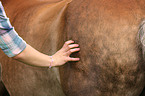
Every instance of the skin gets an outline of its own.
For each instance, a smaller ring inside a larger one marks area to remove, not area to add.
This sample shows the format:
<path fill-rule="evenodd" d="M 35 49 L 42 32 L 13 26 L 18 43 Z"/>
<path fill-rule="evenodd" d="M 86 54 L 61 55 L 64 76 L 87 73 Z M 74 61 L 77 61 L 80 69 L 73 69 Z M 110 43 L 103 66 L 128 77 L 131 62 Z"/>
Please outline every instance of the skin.
<path fill-rule="evenodd" d="M 28 64 L 32 66 L 45 67 L 49 67 L 50 65 L 50 63 L 52 63 L 51 66 L 54 67 L 64 65 L 66 62 L 71 61 L 77 61 L 80 59 L 78 58 L 74 58 L 70 57 L 70 53 L 71 54 L 74 52 L 76 52 L 80 50 L 80 48 L 74 48 L 80 46 L 77 44 L 70 44 L 75 42 L 71 40 L 70 40 L 66 42 L 65 43 L 61 49 L 52 56 L 53 60 L 53 63 L 51 57 L 49 57 L 49 56 L 42 53 L 41 53 L 33 48 L 29 45 L 27 43 L 27 45 L 26 49 L 19 54 L 14 57 L 13 58 L 26 64 Z"/>
<path fill-rule="evenodd" d="M 67 39 L 73 39 L 79 44 L 81 49 L 80 53 L 74 54 L 71 56 L 78 56 L 81 58 L 80 62 L 69 62 L 65 65 L 60 68 L 61 83 L 66 96 L 139 96 L 141 93 L 145 85 L 145 63 L 143 57 L 141 46 L 142 47 L 138 40 L 138 34 L 139 26 L 142 21 L 145 17 L 145 11 L 144 3 L 145 5 L 145 0 L 120 0 L 122 1 L 116 0 L 73 0 L 68 7 L 66 14 L 66 20 L 65 31 L 67 35 Z"/>

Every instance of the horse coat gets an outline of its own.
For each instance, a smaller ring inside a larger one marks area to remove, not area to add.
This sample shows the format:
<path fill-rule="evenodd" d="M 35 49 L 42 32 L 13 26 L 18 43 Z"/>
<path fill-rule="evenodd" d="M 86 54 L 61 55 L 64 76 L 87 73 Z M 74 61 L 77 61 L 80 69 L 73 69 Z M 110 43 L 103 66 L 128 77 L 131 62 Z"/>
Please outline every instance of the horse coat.
<path fill-rule="evenodd" d="M 4 55 L 0 55 L 0 59 L 2 64 L 2 73 L 3 81 L 11 96 L 64 96 L 64 94 L 67 96 L 139 96 L 143 89 L 145 84 L 144 63 L 142 51 L 142 47 L 138 37 L 139 26 L 143 20 L 145 16 L 145 11 L 144 3 L 145 5 L 145 0 L 135 1 L 137 0 L 124 0 L 120 1 L 112 0 L 73 0 L 72 2 L 68 0 L 26 0 L 28 1 L 20 0 L 2 0 L 7 14 L 19 35 L 25 39 L 28 43 L 38 50 L 46 54 L 50 55 L 55 53 L 62 45 L 66 40 L 71 39 L 75 40 L 75 42 L 79 44 L 81 49 L 79 53 L 72 54 L 72 56 L 78 56 L 82 59 L 78 62 L 70 62 L 60 68 L 60 79 L 62 86 L 62 90 L 59 81 L 59 77 L 57 69 L 39 68 L 21 64 L 15 60 L 9 59 Z"/>

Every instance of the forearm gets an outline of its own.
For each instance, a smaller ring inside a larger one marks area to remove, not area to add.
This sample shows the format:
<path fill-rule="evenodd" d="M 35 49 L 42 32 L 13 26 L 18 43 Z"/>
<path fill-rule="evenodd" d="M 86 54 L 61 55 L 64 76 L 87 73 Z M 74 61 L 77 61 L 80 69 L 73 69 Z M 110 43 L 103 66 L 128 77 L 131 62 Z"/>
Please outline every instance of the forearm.
<path fill-rule="evenodd" d="M 42 53 L 41 53 L 33 48 L 29 45 L 27 44 L 25 49 L 19 54 L 13 57 L 13 58 L 26 64 L 28 64 L 34 66 L 44 67 L 48 67 L 52 66 L 52 67 L 56 66 L 60 66 L 65 64 L 66 62 L 71 61 L 77 61 L 81 60 L 78 58 L 74 58 L 70 57 L 70 54 L 76 52 L 77 52 L 81 49 L 76 47 L 80 46 L 77 44 L 72 44 L 75 42 L 71 40 L 68 41 L 66 41 L 62 48 L 53 55 L 53 57 L 51 57 Z"/>
<path fill-rule="evenodd" d="M 14 57 L 13 58 L 26 64 L 28 64 L 34 66 L 45 67 L 49 67 L 52 60 L 51 60 L 50 56 L 44 54 L 39 52 L 33 48 L 29 45 L 27 43 L 25 50 L 24 50 L 19 54 Z"/>

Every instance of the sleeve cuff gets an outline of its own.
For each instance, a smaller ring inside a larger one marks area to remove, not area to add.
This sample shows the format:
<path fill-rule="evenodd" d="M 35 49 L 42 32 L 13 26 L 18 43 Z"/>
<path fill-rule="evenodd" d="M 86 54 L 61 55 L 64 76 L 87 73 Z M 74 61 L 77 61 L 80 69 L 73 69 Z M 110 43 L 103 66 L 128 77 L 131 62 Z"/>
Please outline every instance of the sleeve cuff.
<path fill-rule="evenodd" d="M 10 31 L 6 33 L 1 36 L 0 37 L 0 46 L 1 48 L 8 57 L 13 57 L 21 53 L 26 47 L 26 42 L 18 35 L 14 29 L 13 27 L 11 31 L 10 29 Z"/>

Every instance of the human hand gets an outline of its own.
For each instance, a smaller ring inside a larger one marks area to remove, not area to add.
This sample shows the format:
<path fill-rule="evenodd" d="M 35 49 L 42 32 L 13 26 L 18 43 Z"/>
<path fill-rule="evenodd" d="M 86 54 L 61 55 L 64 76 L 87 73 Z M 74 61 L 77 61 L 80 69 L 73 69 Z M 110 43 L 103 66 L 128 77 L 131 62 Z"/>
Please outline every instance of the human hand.
<path fill-rule="evenodd" d="M 77 44 L 72 44 L 75 42 L 71 40 L 68 41 L 66 41 L 61 49 L 58 51 L 52 56 L 53 60 L 51 67 L 52 66 L 59 66 L 64 64 L 69 61 L 78 61 L 81 59 L 79 58 L 74 58 L 70 57 L 70 53 L 71 54 L 80 50 L 80 48 L 77 48 L 80 46 Z"/>

